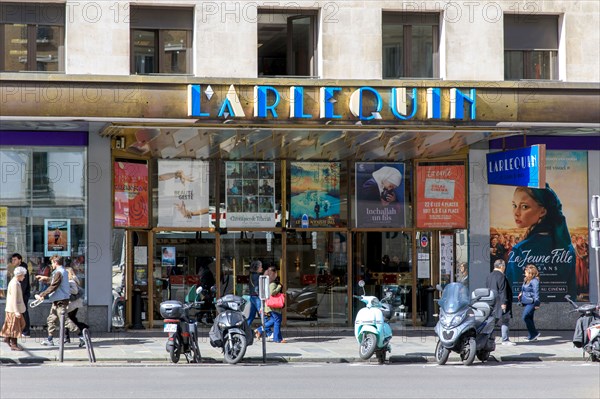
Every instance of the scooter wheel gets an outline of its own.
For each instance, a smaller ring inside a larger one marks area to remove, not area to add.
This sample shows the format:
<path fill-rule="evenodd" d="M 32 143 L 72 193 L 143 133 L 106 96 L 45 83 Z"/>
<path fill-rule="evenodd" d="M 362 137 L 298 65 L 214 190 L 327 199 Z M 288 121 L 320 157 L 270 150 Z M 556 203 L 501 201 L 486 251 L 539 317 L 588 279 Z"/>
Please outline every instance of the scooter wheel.
<path fill-rule="evenodd" d="M 180 359 L 180 357 L 181 353 L 175 345 L 173 345 L 169 347 L 169 353 L 170 359 L 173 363 L 177 364 Z"/>
<path fill-rule="evenodd" d="M 450 350 L 446 348 L 442 345 L 440 341 L 438 341 L 435 351 L 435 357 L 437 364 L 442 365 L 444 365 L 447 361 L 449 357 L 450 351 Z"/>
<path fill-rule="evenodd" d="M 372 333 L 364 333 L 359 349 L 359 355 L 361 359 L 366 360 L 370 359 L 373 355 L 376 349 L 377 341 L 376 336 Z"/>
<path fill-rule="evenodd" d="M 470 337 L 466 343 L 462 353 L 461 352 L 461 357 L 463 364 L 468 366 L 472 364 L 475 358 L 476 354 L 476 341 L 474 337 Z"/>

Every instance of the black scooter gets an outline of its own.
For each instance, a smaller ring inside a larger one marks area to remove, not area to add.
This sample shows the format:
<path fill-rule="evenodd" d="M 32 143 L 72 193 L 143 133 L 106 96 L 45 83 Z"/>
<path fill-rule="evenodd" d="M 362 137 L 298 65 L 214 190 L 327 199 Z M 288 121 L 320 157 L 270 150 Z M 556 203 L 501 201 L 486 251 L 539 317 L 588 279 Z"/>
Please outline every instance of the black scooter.
<path fill-rule="evenodd" d="M 600 362 L 600 306 L 590 303 L 586 303 L 579 305 L 572 301 L 569 295 L 565 295 L 565 299 L 575 308 L 569 312 L 579 312 L 579 317 L 576 322 L 576 326 L 572 341 L 575 347 L 584 349 L 584 358 L 587 354 L 592 362 Z"/>
<path fill-rule="evenodd" d="M 166 345 L 166 349 L 169 354 L 171 362 L 178 363 L 181 354 L 184 354 L 188 363 L 198 363 L 202 360 L 198 344 L 198 336 L 197 321 L 191 318 L 189 314 L 190 309 L 194 309 L 199 310 L 204 302 L 196 300 L 202 291 L 202 287 L 198 287 L 195 291 L 196 295 L 193 302 L 182 303 L 174 300 L 167 301 L 160 303 L 160 313 L 164 320 L 164 332 L 168 332 L 168 339 Z"/>
<path fill-rule="evenodd" d="M 243 313 L 247 301 L 241 297 L 232 294 L 228 294 L 220 298 L 216 301 L 216 308 L 219 313 L 215 318 L 214 323 L 209 332 L 210 344 L 214 347 L 222 348 L 225 362 L 231 364 L 236 364 L 244 357 L 247 347 L 253 343 L 254 337 L 251 329 L 248 325 L 247 320 Z"/>

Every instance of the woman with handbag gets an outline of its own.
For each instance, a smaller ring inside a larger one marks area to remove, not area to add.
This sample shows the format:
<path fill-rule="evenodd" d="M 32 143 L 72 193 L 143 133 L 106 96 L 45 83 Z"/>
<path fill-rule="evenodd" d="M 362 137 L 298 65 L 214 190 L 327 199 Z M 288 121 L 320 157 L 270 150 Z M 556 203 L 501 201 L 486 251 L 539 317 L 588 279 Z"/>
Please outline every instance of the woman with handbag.
<path fill-rule="evenodd" d="M 271 264 L 265 272 L 265 275 L 269 277 L 269 283 L 270 297 L 265 304 L 264 308 L 265 316 L 269 315 L 264 327 L 267 332 L 272 328 L 273 330 L 273 342 L 280 343 L 286 343 L 287 341 L 282 338 L 281 329 L 283 301 L 281 299 L 285 298 L 285 294 L 281 292 L 282 288 L 277 276 L 277 268 Z M 254 332 L 257 339 L 262 336 L 263 331 L 261 326 Z"/>
<path fill-rule="evenodd" d="M 535 328 L 534 317 L 535 310 L 539 309 L 540 305 L 539 288 L 539 273 L 537 267 L 532 264 L 528 264 L 525 268 L 525 276 L 521 291 L 518 296 L 518 300 L 524 307 L 522 318 L 526 325 L 528 332 L 528 336 L 525 340 L 529 342 L 536 341 L 540 335 L 539 331 Z"/>

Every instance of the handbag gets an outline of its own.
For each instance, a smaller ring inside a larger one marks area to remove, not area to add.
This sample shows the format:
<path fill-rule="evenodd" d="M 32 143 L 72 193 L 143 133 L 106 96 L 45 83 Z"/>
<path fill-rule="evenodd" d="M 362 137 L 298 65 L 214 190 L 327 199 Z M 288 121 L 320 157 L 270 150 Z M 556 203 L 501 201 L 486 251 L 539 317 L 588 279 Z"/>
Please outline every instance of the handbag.
<path fill-rule="evenodd" d="M 534 302 L 533 298 L 531 297 L 529 293 L 525 293 L 521 295 L 520 303 L 524 305 L 533 304 Z"/>
<path fill-rule="evenodd" d="M 276 309 L 280 309 L 284 307 L 285 305 L 285 294 L 281 293 L 278 293 L 271 296 L 266 300 L 265 305 L 269 307 L 270 308 Z"/>

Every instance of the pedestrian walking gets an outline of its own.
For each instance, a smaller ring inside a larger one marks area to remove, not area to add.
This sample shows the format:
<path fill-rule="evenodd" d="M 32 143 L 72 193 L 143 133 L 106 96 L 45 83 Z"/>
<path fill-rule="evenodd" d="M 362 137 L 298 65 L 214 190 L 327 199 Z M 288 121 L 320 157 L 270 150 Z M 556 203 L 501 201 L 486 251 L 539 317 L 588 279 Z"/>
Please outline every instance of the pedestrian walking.
<path fill-rule="evenodd" d="M 22 314 L 25 322 L 25 327 L 23 328 L 22 335 L 24 337 L 30 337 L 30 320 L 28 310 L 28 304 L 30 299 L 31 293 L 30 275 L 29 274 L 27 264 L 23 260 L 22 256 L 18 253 L 14 253 L 11 257 L 11 263 L 15 268 L 19 266 L 25 268 L 25 276 L 20 282 L 21 287 L 22 291 L 23 299 L 25 306 L 25 310 Z"/>
<path fill-rule="evenodd" d="M 48 331 L 48 338 L 40 343 L 43 345 L 50 346 L 54 346 L 53 336 L 60 327 L 59 319 L 62 314 L 66 315 L 70 296 L 70 291 L 68 273 L 64 266 L 64 260 L 62 256 L 57 255 L 53 255 L 50 259 L 53 270 L 52 277 L 49 287 L 43 292 L 36 296 L 36 299 L 43 299 L 48 295 L 52 301 L 52 305 L 47 319 Z M 85 344 L 82 333 L 75 323 L 68 317 L 65 317 L 65 326 L 72 332 L 79 336 L 79 347 L 83 347 Z M 37 276 L 38 280 L 49 279 L 41 276 Z"/>
<path fill-rule="evenodd" d="M 518 297 L 519 302 L 524 306 L 524 309 L 522 318 L 526 325 L 528 332 L 528 336 L 525 341 L 531 342 L 536 341 L 541 335 L 536 328 L 534 321 L 534 313 L 540 307 L 539 286 L 539 273 L 537 267 L 532 264 L 528 264 L 525 269 L 525 274 L 524 281 L 519 294 Z"/>
<path fill-rule="evenodd" d="M 497 323 L 501 327 L 502 345 L 515 345 L 515 343 L 509 340 L 509 324 L 512 317 L 512 289 L 508 280 L 505 275 L 506 265 L 503 259 L 497 259 L 494 263 L 494 269 L 488 276 L 486 280 L 486 287 L 494 292 L 496 296 L 496 302 L 494 306 L 494 312 Z"/>
<path fill-rule="evenodd" d="M 21 266 L 16 266 L 13 272 L 14 276 L 11 280 L 8 285 L 5 309 L 5 320 L 1 332 L 4 342 L 8 344 L 12 351 L 21 351 L 22 349 L 17 342 L 18 338 L 20 337 L 25 326 L 25 322 L 23 314 L 26 310 L 21 286 L 21 282 L 27 273 L 27 269 Z"/>

